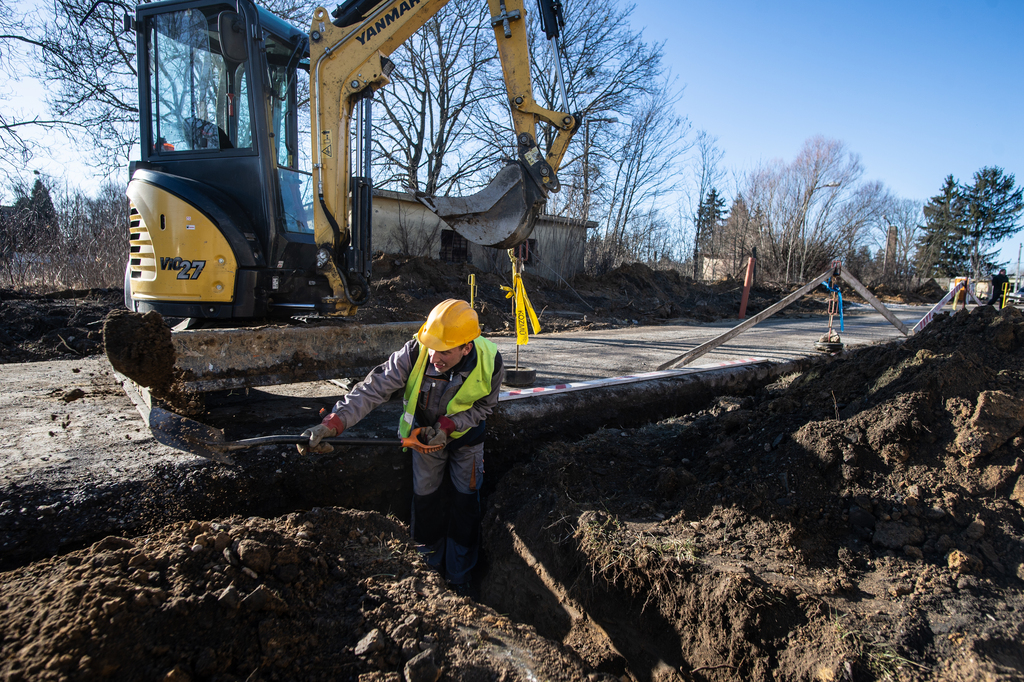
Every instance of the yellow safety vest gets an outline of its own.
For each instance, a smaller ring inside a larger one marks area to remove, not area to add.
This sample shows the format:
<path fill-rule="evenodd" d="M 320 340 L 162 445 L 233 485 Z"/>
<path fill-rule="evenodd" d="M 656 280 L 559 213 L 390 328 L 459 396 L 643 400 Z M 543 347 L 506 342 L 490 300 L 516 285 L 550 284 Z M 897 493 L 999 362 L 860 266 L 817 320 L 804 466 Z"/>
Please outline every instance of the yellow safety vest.
<path fill-rule="evenodd" d="M 467 410 L 478 400 L 490 394 L 497 346 L 481 336 L 473 340 L 477 353 L 477 363 L 446 408 L 446 416 Z M 425 372 L 429 350 L 420 342 L 418 357 L 407 382 L 403 400 L 403 413 L 400 420 L 399 433 L 404 438 L 411 434 L 417 405 L 417 399 Z M 457 438 L 466 433 L 469 429 L 452 433 L 450 437 Z"/>

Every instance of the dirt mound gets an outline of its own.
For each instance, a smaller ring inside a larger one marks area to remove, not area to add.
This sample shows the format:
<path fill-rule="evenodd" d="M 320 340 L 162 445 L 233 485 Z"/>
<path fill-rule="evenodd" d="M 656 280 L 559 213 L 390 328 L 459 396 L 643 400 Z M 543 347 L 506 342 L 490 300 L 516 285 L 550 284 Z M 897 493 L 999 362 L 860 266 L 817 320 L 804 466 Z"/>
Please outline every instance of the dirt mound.
<path fill-rule="evenodd" d="M 914 291 L 914 294 L 924 299 L 924 302 L 936 302 L 942 298 L 947 292 L 939 285 L 933 277 L 924 283 Z"/>
<path fill-rule="evenodd" d="M 947 293 L 937 283 L 934 279 L 929 279 L 912 291 L 905 291 L 883 284 L 870 288 L 873 294 L 884 303 L 935 304 Z M 850 295 L 857 296 L 852 291 Z"/>
<path fill-rule="evenodd" d="M 532 462 L 507 474 L 492 497 L 486 532 L 491 562 L 484 599 L 498 610 L 535 623 L 542 634 L 569 643 L 596 669 L 621 674 L 628 665 L 663 671 L 651 679 L 1020 679 L 1024 672 L 1024 432 L 1024 319 L 1017 310 L 984 308 L 941 318 L 907 342 L 862 350 L 744 398 L 724 398 L 706 411 L 630 431 L 604 430 L 575 443 L 555 443 L 540 449 Z M 522 579 L 524 565 L 544 567 Z"/>
<path fill-rule="evenodd" d="M 341 680 L 433 682 L 439 675 L 458 680 L 580 680 L 589 672 L 572 654 L 488 609 L 447 591 L 440 577 L 426 567 L 410 544 L 404 527 L 375 513 L 316 509 L 271 520 L 237 517 L 209 523 L 191 522 L 173 525 L 155 534 L 131 539 L 110 536 L 89 548 L 7 573 L 0 587 L 0 677 L 6 680 L 114 679 L 119 680 Z"/>
<path fill-rule="evenodd" d="M 101 325 L 104 317 L 111 309 L 123 308 L 123 292 L 119 289 L 94 289 L 82 291 L 63 291 L 42 295 L 0 289 L 0 363 L 29 362 L 50 359 L 70 358 L 102 352 L 102 338 Z"/>
<path fill-rule="evenodd" d="M 654 270 L 642 264 L 626 264 L 600 278 L 579 275 L 569 287 L 525 272 L 524 279 L 529 297 L 540 318 L 542 333 L 572 330 L 588 330 L 644 324 L 660 324 L 683 317 L 707 322 L 737 315 L 743 286 L 732 279 L 707 286 L 693 281 L 673 270 Z M 374 259 L 369 302 L 358 310 L 356 320 L 363 324 L 424 320 L 432 307 L 445 298 L 470 298 L 469 275 L 476 275 L 476 306 L 487 335 L 514 334 L 512 303 L 500 287 L 511 285 L 510 276 L 484 272 L 469 263 L 450 264 L 432 258 L 380 254 Z M 109 312 L 124 309 L 121 289 L 97 290 L 36 295 L 0 290 L 0 362 L 24 362 L 68 358 L 104 352 L 100 325 Z M 766 288 L 752 291 L 747 308 L 754 315 L 789 292 Z M 822 302 L 806 298 L 789 311 L 823 310 Z M 254 324 L 289 324 L 288 319 L 252 320 Z M 238 325 L 237 321 L 204 321 L 210 325 Z M 180 318 L 164 320 L 169 326 L 180 322 Z"/>
<path fill-rule="evenodd" d="M 687 318 L 708 321 L 734 316 L 738 313 L 743 284 L 729 279 L 712 285 L 699 284 L 674 270 L 654 270 L 643 264 L 624 264 L 602 277 L 579 275 L 568 285 L 552 282 L 525 272 L 524 279 L 531 302 L 540 316 L 543 330 L 589 329 L 632 324 L 657 324 L 673 318 Z M 411 258 L 384 253 L 373 261 L 373 296 L 358 314 L 374 321 L 395 321 L 411 319 L 410 315 L 424 317 L 441 297 L 468 297 L 468 276 L 475 273 L 478 288 L 477 299 L 482 304 L 481 317 L 486 332 L 510 331 L 513 327 L 512 306 L 501 286 L 510 286 L 510 276 L 483 272 L 468 263 L 452 264 L 425 257 Z M 776 301 L 780 294 L 769 288 L 753 291 L 747 308 L 754 314 Z"/>
<path fill-rule="evenodd" d="M 704 321 L 711 321 L 727 317 L 735 317 L 739 309 L 743 283 L 729 279 L 710 285 L 699 283 L 673 270 L 656 271 L 641 263 L 623 264 L 602 278 L 580 277 L 574 287 L 595 299 L 598 314 L 629 315 L 638 320 L 665 319 L 683 317 Z M 775 292 L 768 290 L 754 290 L 748 304 L 748 310 L 755 313 L 775 302 Z"/>

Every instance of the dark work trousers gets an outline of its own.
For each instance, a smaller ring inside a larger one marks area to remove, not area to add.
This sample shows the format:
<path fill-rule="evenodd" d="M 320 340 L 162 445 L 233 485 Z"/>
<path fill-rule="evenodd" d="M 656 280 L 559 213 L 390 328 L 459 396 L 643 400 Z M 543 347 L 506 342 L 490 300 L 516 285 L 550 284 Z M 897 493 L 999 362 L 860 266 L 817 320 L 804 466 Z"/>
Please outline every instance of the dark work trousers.
<path fill-rule="evenodd" d="M 436 485 L 424 485 L 421 479 L 413 496 L 411 530 L 412 536 L 430 566 L 442 572 L 448 582 L 456 584 L 468 582 L 479 555 L 481 510 L 479 488 L 482 483 L 482 451 L 485 424 L 482 423 L 451 443 L 440 454 L 445 460 L 443 465 L 436 460 L 437 454 L 427 456 L 435 459 L 414 458 L 414 469 L 429 469 L 440 474 L 429 477 L 436 480 Z M 471 470 L 472 485 L 467 486 L 465 478 L 467 463 Z"/>

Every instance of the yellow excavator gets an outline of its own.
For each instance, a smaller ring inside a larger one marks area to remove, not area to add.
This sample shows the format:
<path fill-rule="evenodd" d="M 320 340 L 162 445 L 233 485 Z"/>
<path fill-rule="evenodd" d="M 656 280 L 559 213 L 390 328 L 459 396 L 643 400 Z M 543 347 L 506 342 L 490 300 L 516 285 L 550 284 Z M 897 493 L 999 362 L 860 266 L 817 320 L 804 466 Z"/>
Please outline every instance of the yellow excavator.
<path fill-rule="evenodd" d="M 179 1 L 139 4 L 133 21 L 138 41 L 142 160 L 135 162 L 127 192 L 130 199 L 130 258 L 126 274 L 126 304 L 130 310 L 190 318 L 258 318 L 282 314 L 352 315 L 369 295 L 371 246 L 370 105 L 374 91 L 388 84 L 393 65 L 388 56 L 446 4 L 446 0 L 349 0 L 331 13 L 321 7 L 314 12 L 308 35 L 249 1 Z M 503 168 L 483 191 L 468 197 L 422 197 L 425 205 L 471 242 L 501 248 L 516 246 L 528 237 L 550 191 L 559 190 L 556 173 L 580 117 L 543 108 L 533 99 L 523 0 L 489 0 L 518 147 L 518 159 Z M 311 155 L 300 151 L 296 84 L 309 73 Z M 536 145 L 536 123 L 548 123 L 558 131 L 550 149 L 543 154 Z M 308 172 L 302 168 L 303 159 L 312 160 Z"/>
<path fill-rule="evenodd" d="M 140 4 L 124 23 L 137 36 L 141 156 L 130 168 L 130 251 L 125 277 L 125 302 L 129 311 L 196 320 L 228 321 L 302 315 L 351 316 L 369 298 L 372 254 L 371 105 L 374 91 L 390 83 L 391 53 L 446 4 L 447 0 L 349 0 L 332 11 L 316 8 L 307 34 L 248 0 L 174 0 Z M 487 0 L 504 76 L 518 153 L 481 192 L 465 197 L 419 197 L 419 202 L 469 241 L 508 249 L 526 240 L 550 193 L 559 189 L 557 171 L 581 116 L 547 109 L 533 99 L 525 10 L 522 0 Z M 263 327 L 258 334 L 210 332 L 204 337 L 175 339 L 178 370 L 196 391 L 329 377 L 340 362 L 354 372 L 364 369 L 372 358 L 331 360 L 332 346 L 395 346 L 405 338 L 405 328 L 390 334 L 358 331 L 347 326 L 341 341 L 283 327 L 279 335 Z M 298 82 L 309 77 L 309 149 L 301 149 Z M 550 39 L 562 20 L 559 0 L 539 0 L 540 19 Z M 108 341 L 108 355 L 115 367 L 128 339 L 138 327 L 122 327 L 121 343 Z M 553 126 L 554 138 L 546 153 L 537 147 L 537 123 Z"/>

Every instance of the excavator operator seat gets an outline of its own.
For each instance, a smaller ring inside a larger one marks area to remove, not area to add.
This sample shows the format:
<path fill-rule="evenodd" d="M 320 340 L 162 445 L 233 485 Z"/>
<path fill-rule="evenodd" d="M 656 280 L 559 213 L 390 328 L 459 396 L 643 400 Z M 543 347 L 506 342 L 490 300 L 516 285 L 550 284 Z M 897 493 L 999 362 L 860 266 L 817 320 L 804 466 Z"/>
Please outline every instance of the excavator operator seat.
<path fill-rule="evenodd" d="M 233 145 L 228 135 L 223 129 L 211 122 L 195 117 L 187 117 L 183 119 L 182 128 L 183 139 L 187 142 L 189 149 L 231 149 Z"/>

